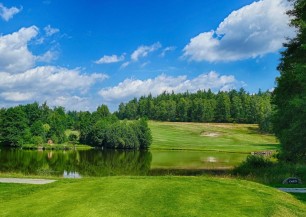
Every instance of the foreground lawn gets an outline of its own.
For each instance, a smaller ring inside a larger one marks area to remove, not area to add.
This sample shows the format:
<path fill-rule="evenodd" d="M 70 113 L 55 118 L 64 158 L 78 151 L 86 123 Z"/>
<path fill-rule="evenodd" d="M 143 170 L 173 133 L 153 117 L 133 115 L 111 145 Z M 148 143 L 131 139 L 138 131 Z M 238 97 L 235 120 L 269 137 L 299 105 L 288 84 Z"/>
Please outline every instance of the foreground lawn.
<path fill-rule="evenodd" d="M 227 124 L 205 123 L 192 123 L 170 122 L 160 122 L 150 121 L 149 126 L 152 132 L 153 140 L 153 144 L 151 145 L 151 149 L 176 149 L 199 150 L 204 150 L 230 152 L 249 153 L 252 151 L 267 150 L 275 150 L 279 147 L 275 137 L 271 135 L 260 134 L 258 130 L 258 125 L 252 124 Z"/>
<path fill-rule="evenodd" d="M 197 177 L 107 177 L 103 178 L 98 178 L 75 180 L 60 180 L 55 183 L 41 186 L 17 184 L 0 184 L 0 216 L 74 216 L 91 216 L 101 216 L 105 217 L 110 216 L 159 216 L 247 216 L 305 216 L 306 209 L 306 205 L 294 198 L 294 196 L 279 191 L 273 188 L 250 182 L 240 180 Z"/>

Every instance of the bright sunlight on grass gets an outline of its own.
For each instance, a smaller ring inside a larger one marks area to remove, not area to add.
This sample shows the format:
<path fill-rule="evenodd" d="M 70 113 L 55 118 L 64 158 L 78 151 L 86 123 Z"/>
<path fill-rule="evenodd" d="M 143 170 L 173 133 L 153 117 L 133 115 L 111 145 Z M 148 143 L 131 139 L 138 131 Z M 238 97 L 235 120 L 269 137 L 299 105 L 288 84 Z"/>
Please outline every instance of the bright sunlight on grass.
<path fill-rule="evenodd" d="M 55 183 L 42 186 L 7 184 L 0 184 L 1 189 L 0 194 L 0 216 L 29 216 L 33 217 L 64 216 L 83 217 L 106 216 L 147 216 L 190 216 L 271 216 L 303 216 L 306 206 L 292 196 L 269 187 L 247 181 L 217 178 L 195 177 L 108 177 L 104 178 L 96 178 L 77 180 L 60 180 Z"/>
<path fill-rule="evenodd" d="M 262 134 L 259 132 L 258 125 L 252 124 L 233 124 L 199 123 L 189 123 L 167 122 L 160 122 L 150 121 L 149 126 L 152 132 L 153 138 L 153 144 L 151 145 L 151 149 L 175 149 L 198 150 L 210 150 L 226 152 L 232 152 L 249 153 L 253 151 L 266 150 L 278 150 L 278 143 L 275 137 L 271 135 Z"/>

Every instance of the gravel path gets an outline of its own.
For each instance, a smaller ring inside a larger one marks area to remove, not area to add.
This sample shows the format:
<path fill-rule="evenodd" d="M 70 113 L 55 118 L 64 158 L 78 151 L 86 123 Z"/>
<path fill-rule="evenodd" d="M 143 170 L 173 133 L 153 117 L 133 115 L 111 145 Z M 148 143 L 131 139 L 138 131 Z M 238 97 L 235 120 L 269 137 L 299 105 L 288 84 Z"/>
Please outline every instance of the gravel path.
<path fill-rule="evenodd" d="M 0 178 L 0 183 L 11 183 L 28 184 L 38 184 L 38 185 L 51 183 L 57 181 L 55 180 L 39 179 L 32 179 L 16 178 Z"/>
<path fill-rule="evenodd" d="M 278 188 L 279 190 L 290 193 L 306 193 L 306 188 Z"/>

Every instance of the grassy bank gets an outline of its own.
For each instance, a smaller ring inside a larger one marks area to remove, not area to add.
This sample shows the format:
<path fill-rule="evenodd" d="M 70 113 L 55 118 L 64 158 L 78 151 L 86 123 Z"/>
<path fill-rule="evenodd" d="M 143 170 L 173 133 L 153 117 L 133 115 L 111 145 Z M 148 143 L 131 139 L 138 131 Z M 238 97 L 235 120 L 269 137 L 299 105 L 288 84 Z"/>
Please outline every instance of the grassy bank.
<path fill-rule="evenodd" d="M 92 147 L 87 145 L 75 144 L 68 143 L 60 144 L 48 144 L 47 143 L 38 145 L 32 144 L 25 144 L 21 147 L 22 149 L 37 150 L 74 150 L 72 149 L 81 150 L 87 150 L 92 149 Z"/>
<path fill-rule="evenodd" d="M 77 180 L 60 180 L 54 183 L 42 186 L 10 184 L 0 184 L 0 216 L 92 216 L 204 216 L 305 216 L 306 205 L 297 200 L 292 196 L 269 187 L 246 181 L 227 179 L 222 179 L 199 177 L 107 177 L 105 178 L 97 178 Z"/>
<path fill-rule="evenodd" d="M 233 124 L 199 123 L 157 122 L 150 120 L 149 124 L 153 137 L 153 144 L 151 145 L 151 149 L 175 149 L 198 150 L 203 150 L 246 153 L 249 153 L 253 151 L 266 150 L 278 150 L 278 143 L 275 137 L 272 135 L 261 134 L 258 129 L 258 125 L 250 124 Z"/>

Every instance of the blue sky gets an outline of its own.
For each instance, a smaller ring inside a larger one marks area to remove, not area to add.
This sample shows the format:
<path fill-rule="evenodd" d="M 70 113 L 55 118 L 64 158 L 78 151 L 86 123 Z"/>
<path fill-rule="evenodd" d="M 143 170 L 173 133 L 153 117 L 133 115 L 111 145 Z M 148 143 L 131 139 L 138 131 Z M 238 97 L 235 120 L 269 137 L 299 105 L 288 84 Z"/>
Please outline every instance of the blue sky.
<path fill-rule="evenodd" d="M 184 92 L 210 88 L 214 91 L 244 88 L 251 93 L 274 88 L 274 78 L 279 75 L 276 69 L 280 56 L 279 52 L 286 37 L 291 37 L 295 35 L 294 29 L 288 26 L 289 18 L 284 12 L 292 6 L 285 0 L 222 0 L 218 1 L 208 0 L 129 1 L 117 0 L 87 1 L 83 0 L 75 1 L 46 0 L 36 1 L 0 0 L 0 107 L 7 107 L 36 101 L 41 102 L 47 101 L 50 106 L 63 106 L 71 110 L 93 110 L 102 103 L 107 104 L 112 110 L 116 110 L 119 103 L 150 93 L 156 95 L 164 91 Z"/>

